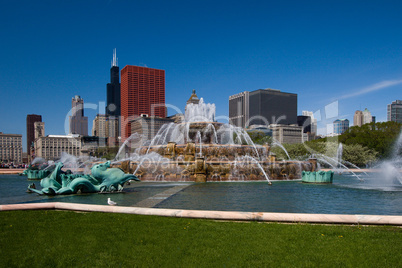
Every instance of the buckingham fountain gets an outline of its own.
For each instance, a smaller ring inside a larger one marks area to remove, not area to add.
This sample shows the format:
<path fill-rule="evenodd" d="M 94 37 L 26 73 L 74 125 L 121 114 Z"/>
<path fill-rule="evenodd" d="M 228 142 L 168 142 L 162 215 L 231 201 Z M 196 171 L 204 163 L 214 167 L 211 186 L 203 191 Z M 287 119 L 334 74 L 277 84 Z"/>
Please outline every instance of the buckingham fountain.
<path fill-rule="evenodd" d="M 137 133 L 130 136 L 120 148 L 114 160 L 105 163 L 100 159 L 87 160 L 84 164 L 92 166 L 84 174 L 62 169 L 65 163 L 74 161 L 61 160 L 39 171 L 48 171 L 41 180 L 42 190 L 36 190 L 34 184 L 30 185 L 28 191 L 49 195 L 102 192 L 121 192 L 124 184 L 132 180 L 167 182 L 221 182 L 266 181 L 270 185 L 272 180 L 297 180 L 301 178 L 303 182 L 324 183 L 332 183 L 333 172 L 317 171 L 317 159 L 313 158 L 303 161 L 278 161 L 270 149 L 268 144 L 260 145 L 254 143 L 248 134 L 243 128 L 215 121 L 215 105 L 198 98 L 194 91 L 187 103 L 183 120 L 177 123 L 168 123 L 163 125 L 151 140 L 146 140 Z M 31 168 L 24 173 L 29 174 L 38 171 Z"/>
<path fill-rule="evenodd" d="M 276 156 L 271 153 L 269 145 L 258 145 L 253 142 L 247 132 L 242 128 L 215 121 L 215 104 L 205 103 L 203 99 L 198 99 L 194 89 L 192 94 L 185 108 L 184 120 L 179 123 L 169 123 L 162 126 L 153 139 L 142 143 L 141 135 L 133 134 L 127 139 L 120 149 L 115 160 L 112 164 L 121 168 L 127 173 L 134 174 L 143 181 L 154 181 L 207 182 L 236 181 L 267 181 L 270 185 L 272 180 L 290 180 L 301 179 L 303 172 L 314 172 L 317 168 L 316 158 L 305 161 L 277 161 Z"/>

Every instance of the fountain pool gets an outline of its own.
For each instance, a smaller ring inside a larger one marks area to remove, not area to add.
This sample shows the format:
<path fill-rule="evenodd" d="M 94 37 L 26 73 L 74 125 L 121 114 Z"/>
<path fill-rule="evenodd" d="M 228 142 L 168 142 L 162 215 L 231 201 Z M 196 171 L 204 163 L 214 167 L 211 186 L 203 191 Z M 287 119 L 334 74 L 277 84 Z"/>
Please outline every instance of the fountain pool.
<path fill-rule="evenodd" d="M 42 196 L 26 193 L 26 187 L 29 182 L 26 176 L 8 175 L 0 175 L 0 204 L 8 204 L 42 202 L 62 202 L 105 205 L 108 197 L 117 202 L 119 206 L 138 206 L 145 200 L 158 201 L 154 208 L 165 208 L 232 211 L 305 213 L 393 215 L 402 215 L 402 185 L 395 181 L 380 183 L 381 177 L 374 172 L 369 180 L 359 181 L 351 174 L 335 174 L 333 184 L 322 185 L 318 184 L 304 184 L 299 181 L 275 181 L 275 188 L 263 182 L 227 182 L 202 184 L 187 182 L 139 182 L 126 186 L 124 192 L 113 194 L 86 194 L 63 196 Z M 178 187 L 182 189 L 169 197 L 160 194 Z"/>

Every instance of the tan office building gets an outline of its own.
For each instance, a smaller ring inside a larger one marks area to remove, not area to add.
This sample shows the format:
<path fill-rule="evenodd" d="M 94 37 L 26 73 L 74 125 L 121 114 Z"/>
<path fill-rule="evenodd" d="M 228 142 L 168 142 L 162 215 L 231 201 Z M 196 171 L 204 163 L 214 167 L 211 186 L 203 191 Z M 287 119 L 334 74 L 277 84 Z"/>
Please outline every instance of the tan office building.
<path fill-rule="evenodd" d="M 0 133 L 0 162 L 9 164 L 10 163 L 17 164 L 21 164 L 22 162 L 22 135 L 20 134 L 5 134 L 1 132 Z"/>
<path fill-rule="evenodd" d="M 272 137 L 277 141 L 282 144 L 284 143 L 289 144 L 293 144 L 302 143 L 303 141 L 303 129 L 301 126 L 295 125 L 272 124 L 271 124 L 268 128 L 272 130 Z"/>
<path fill-rule="evenodd" d="M 77 157 L 81 155 L 81 137 L 78 135 L 68 134 L 70 135 L 49 135 L 44 137 L 40 137 L 35 140 L 35 149 L 36 157 L 40 157 L 46 160 L 52 160 L 54 161 L 60 159 L 63 152 L 65 152 L 69 154 Z"/>

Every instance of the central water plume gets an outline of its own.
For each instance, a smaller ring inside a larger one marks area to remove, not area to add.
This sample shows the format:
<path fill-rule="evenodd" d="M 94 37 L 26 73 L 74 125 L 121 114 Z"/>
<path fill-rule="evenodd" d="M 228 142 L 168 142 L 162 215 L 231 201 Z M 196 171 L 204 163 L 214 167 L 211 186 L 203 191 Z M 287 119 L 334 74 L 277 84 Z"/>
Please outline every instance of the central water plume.
<path fill-rule="evenodd" d="M 203 98 L 201 98 L 198 104 L 190 103 L 186 105 L 185 112 L 185 122 L 191 123 L 192 122 L 214 122 L 215 120 L 215 104 L 205 103 L 204 102 Z"/>

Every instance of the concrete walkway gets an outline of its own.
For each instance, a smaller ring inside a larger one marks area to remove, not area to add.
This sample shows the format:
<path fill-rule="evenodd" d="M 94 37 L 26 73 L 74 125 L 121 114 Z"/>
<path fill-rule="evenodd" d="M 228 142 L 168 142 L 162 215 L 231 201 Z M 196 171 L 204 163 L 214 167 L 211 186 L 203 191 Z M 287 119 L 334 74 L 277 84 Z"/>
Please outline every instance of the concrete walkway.
<path fill-rule="evenodd" d="M 181 185 L 170 188 L 167 190 L 161 193 L 159 193 L 153 196 L 143 200 L 133 205 L 134 207 L 151 208 L 175 194 L 191 185 L 192 184 L 187 184 L 189 185 Z"/>
<path fill-rule="evenodd" d="M 22 173 L 25 169 L 20 169 L 14 168 L 16 169 L 12 168 L 14 169 L 6 168 L 1 168 L 0 171 L 0 175 L 7 175 L 18 174 Z"/>
<path fill-rule="evenodd" d="M 374 215 L 352 215 L 330 214 L 312 214 L 290 213 L 244 212 L 216 211 L 185 210 L 175 209 L 140 208 L 141 207 L 127 207 L 113 206 L 93 205 L 70 203 L 55 202 L 51 203 L 34 203 L 22 204 L 0 205 L 0 211 L 49 209 L 94 212 L 123 213 L 142 215 L 149 215 L 173 217 L 193 218 L 219 220 L 251 221 L 272 222 L 307 223 L 334 224 L 379 225 L 389 225 L 402 226 L 402 216 Z"/>

